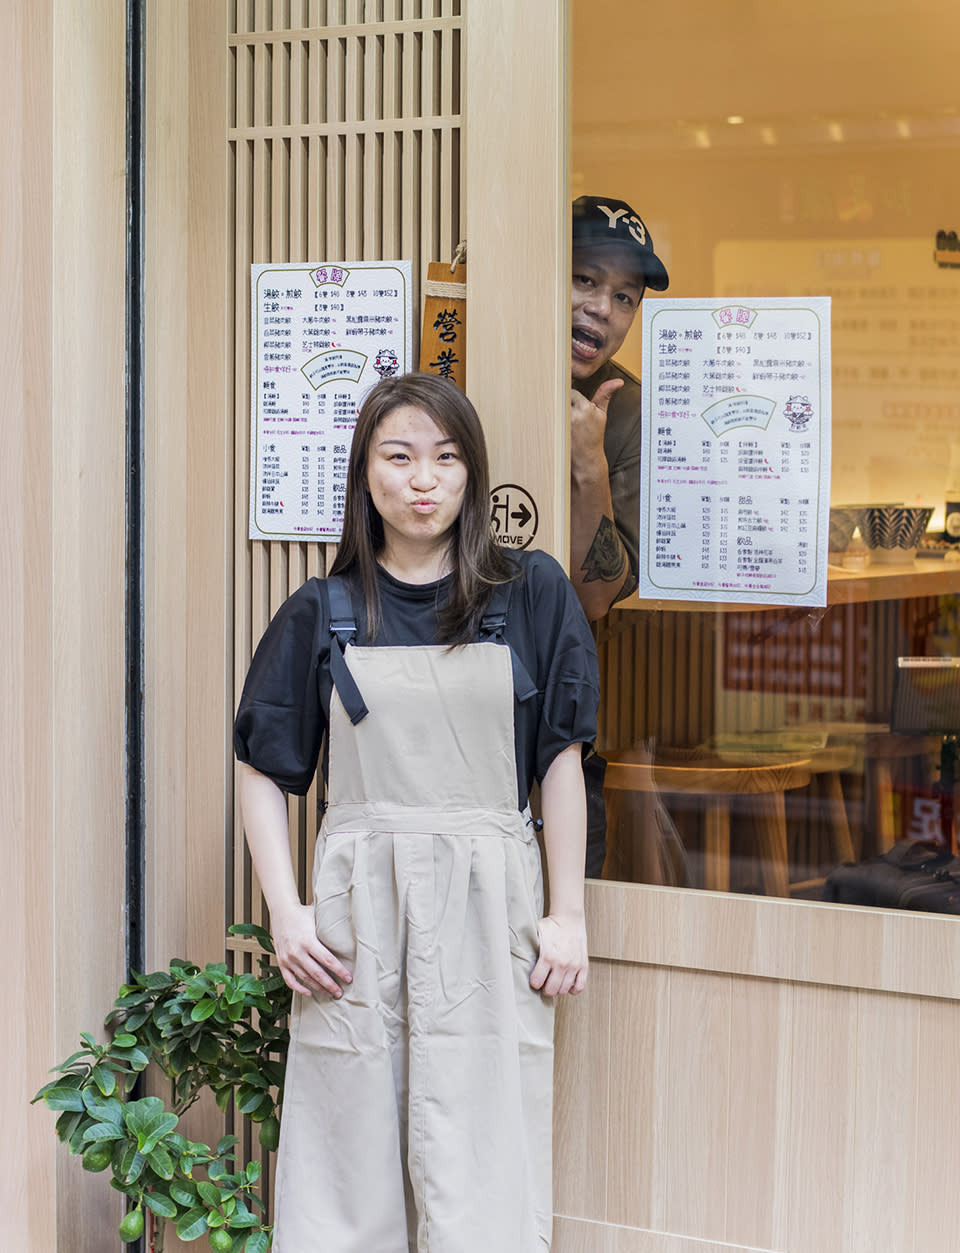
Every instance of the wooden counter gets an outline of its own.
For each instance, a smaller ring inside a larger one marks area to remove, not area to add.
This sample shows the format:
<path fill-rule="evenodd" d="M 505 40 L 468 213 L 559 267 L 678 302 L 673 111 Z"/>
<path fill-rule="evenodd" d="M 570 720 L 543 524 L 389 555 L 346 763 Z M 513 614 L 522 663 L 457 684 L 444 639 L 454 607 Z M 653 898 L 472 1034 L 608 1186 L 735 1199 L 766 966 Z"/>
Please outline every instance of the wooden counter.
<path fill-rule="evenodd" d="M 832 565 L 828 567 L 828 606 L 927 597 L 960 592 L 960 562 L 946 559 L 898 564 L 874 564 L 862 573 L 855 573 Z M 643 599 L 633 596 L 617 603 L 617 610 L 662 610 L 708 613 L 744 612 L 774 609 L 778 606 L 706 601 L 681 601 L 669 599 Z M 795 611 L 800 607 L 795 605 L 778 607 Z"/>

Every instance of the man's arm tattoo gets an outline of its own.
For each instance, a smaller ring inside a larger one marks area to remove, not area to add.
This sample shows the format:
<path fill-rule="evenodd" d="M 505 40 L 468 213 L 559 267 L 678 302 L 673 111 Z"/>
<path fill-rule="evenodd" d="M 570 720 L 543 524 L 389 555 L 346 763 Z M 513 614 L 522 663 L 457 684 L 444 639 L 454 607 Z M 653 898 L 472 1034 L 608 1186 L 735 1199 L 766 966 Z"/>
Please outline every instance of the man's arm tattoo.
<path fill-rule="evenodd" d="M 599 580 L 606 582 L 612 582 L 623 577 L 623 572 L 627 562 L 626 552 L 612 520 L 604 515 L 601 520 L 581 569 L 584 583 Z"/>

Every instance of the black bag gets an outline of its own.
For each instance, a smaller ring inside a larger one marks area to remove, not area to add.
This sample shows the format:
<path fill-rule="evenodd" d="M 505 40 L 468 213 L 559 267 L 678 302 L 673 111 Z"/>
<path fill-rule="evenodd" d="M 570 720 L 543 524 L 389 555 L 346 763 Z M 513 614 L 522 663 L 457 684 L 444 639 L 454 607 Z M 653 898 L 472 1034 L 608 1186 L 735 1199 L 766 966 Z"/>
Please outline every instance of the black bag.
<path fill-rule="evenodd" d="M 826 877 L 824 901 L 888 908 L 901 908 L 937 912 L 960 913 L 960 861 L 948 850 L 939 845 L 918 841 L 902 840 L 886 853 L 857 864 L 847 863 L 836 868 Z"/>

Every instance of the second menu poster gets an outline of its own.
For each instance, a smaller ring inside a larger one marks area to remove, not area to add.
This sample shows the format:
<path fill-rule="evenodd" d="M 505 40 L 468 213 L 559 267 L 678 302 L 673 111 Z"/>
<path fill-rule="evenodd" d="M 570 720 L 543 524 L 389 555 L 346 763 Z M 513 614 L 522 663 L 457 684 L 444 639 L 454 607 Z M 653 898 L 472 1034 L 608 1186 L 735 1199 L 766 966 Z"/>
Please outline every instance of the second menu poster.
<path fill-rule="evenodd" d="M 826 605 L 831 429 L 830 348 L 830 299 L 764 299 L 746 301 L 689 299 L 655 300 L 643 304 L 644 452 L 641 491 L 640 598 L 815 606 Z"/>

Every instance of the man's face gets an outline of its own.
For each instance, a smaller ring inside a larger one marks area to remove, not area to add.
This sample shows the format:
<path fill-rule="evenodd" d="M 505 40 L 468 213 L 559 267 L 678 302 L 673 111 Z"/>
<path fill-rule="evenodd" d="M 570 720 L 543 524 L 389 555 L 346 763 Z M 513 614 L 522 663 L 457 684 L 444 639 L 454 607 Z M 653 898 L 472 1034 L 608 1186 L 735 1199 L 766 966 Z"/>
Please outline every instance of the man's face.
<path fill-rule="evenodd" d="M 588 379 L 619 350 L 638 310 L 644 291 L 644 279 L 637 265 L 635 252 L 627 246 L 612 244 L 574 251 L 572 273 L 572 328 L 571 373 L 574 381 Z"/>

